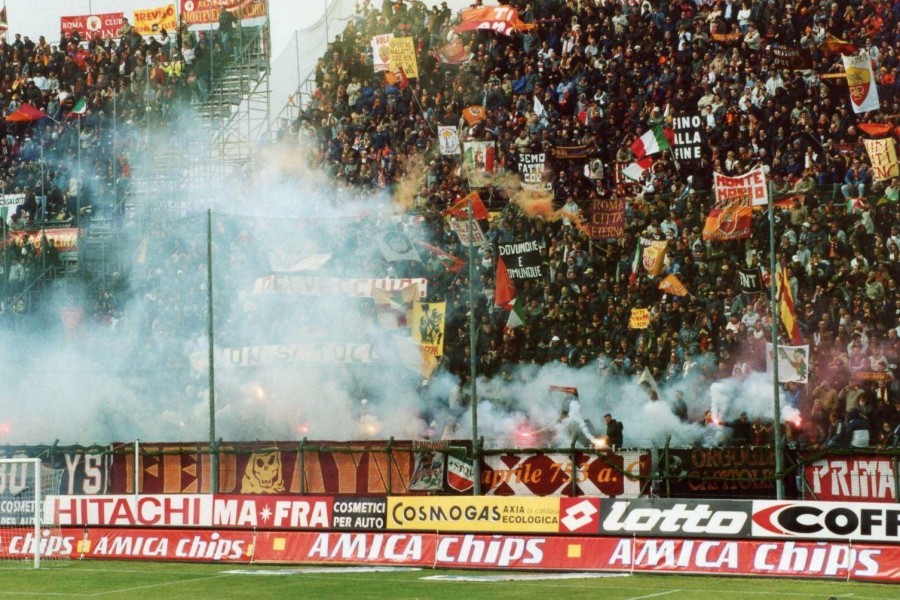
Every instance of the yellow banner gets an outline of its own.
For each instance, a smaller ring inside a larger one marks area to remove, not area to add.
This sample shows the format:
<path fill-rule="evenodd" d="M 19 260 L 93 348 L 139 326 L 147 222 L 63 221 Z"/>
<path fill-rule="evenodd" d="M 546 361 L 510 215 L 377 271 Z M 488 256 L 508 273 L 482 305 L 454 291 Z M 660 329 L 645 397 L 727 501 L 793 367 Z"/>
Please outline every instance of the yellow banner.
<path fill-rule="evenodd" d="M 135 9 L 133 14 L 134 20 L 133 24 L 136 31 L 141 35 L 155 35 L 160 33 L 162 29 L 166 29 L 169 33 L 173 34 L 177 26 L 176 13 L 174 3 L 160 7 L 145 9 Z"/>
<path fill-rule="evenodd" d="M 435 357 L 439 358 L 443 356 L 445 326 L 446 302 L 434 302 L 430 303 L 416 302 L 413 307 L 412 326 L 413 338 L 421 345 L 424 350 Z"/>
<path fill-rule="evenodd" d="M 900 176 L 900 167 L 897 156 L 895 144 L 893 138 L 884 138 L 882 139 L 863 139 L 864 143 L 869 156 L 872 168 L 871 170 L 874 181 L 881 181 Z"/>
<path fill-rule="evenodd" d="M 402 68 L 407 78 L 412 79 L 418 78 L 418 70 L 415 45 L 413 37 L 392 37 L 389 42 L 390 69 L 395 71 Z"/>
<path fill-rule="evenodd" d="M 387 530 L 437 531 L 458 531 L 559 533 L 560 498 L 546 497 L 433 497 L 400 496 L 388 498 Z"/>
<path fill-rule="evenodd" d="M 632 309 L 629 321 L 629 328 L 634 329 L 646 329 L 650 323 L 650 315 L 648 309 Z"/>

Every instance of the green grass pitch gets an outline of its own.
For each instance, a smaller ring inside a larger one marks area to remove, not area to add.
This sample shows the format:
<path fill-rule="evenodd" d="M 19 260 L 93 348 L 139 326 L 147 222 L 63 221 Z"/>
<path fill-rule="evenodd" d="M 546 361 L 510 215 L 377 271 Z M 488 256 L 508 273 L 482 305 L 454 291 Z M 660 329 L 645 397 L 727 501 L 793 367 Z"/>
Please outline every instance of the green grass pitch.
<path fill-rule="evenodd" d="M 750 599 L 795 600 L 842 598 L 854 600 L 884 600 L 900 598 L 900 586 L 838 581 L 660 575 L 568 574 L 498 571 L 460 571 L 400 569 L 377 571 L 367 568 L 324 568 L 260 565 L 187 564 L 101 561 L 73 561 L 66 563 L 51 563 L 37 571 L 22 562 L 0 563 L 0 599 L 70 599 L 84 598 L 144 600 L 315 599 L 415 599 L 494 600 L 539 598 L 543 600 L 581 599 L 603 600 Z"/>

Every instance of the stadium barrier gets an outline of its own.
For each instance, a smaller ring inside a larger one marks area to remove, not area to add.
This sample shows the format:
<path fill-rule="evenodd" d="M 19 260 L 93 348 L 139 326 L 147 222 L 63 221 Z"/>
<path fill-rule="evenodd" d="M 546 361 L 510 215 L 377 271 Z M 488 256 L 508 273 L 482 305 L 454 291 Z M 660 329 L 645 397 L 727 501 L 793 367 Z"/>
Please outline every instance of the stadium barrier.
<path fill-rule="evenodd" d="M 611 451 L 576 448 L 480 449 L 482 493 L 488 496 L 637 497 L 775 499 L 775 459 L 772 447 L 660 448 Z M 472 447 L 470 441 L 429 442 L 388 440 L 383 442 L 218 443 L 219 493 L 259 495 L 342 495 L 359 496 L 412 494 L 441 495 L 472 495 Z M 8 446 L 0 449 L 0 456 L 41 457 L 47 465 L 64 472 L 58 492 L 63 495 L 144 494 L 210 494 L 211 451 L 208 444 L 132 443 L 103 446 Z M 787 498 L 818 500 L 895 502 L 898 497 L 898 450 L 826 450 L 816 451 L 787 450 L 784 477 Z"/>

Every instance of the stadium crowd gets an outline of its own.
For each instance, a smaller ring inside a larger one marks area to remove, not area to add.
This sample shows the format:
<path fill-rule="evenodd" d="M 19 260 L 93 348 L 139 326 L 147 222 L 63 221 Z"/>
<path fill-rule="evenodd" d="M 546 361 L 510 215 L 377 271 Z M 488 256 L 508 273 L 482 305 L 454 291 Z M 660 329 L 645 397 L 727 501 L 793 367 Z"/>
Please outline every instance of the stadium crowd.
<path fill-rule="evenodd" d="M 494 303 L 497 260 L 489 245 L 477 251 L 477 371 L 481 377 L 513 378 L 516 366 L 556 362 L 595 371 L 602 380 L 636 380 L 647 368 L 679 419 L 721 427 L 721 419 L 701 402 L 685 407 L 682 398 L 706 398 L 711 381 L 765 371 L 765 343 L 771 339 L 768 294 L 744 295 L 738 280 L 739 268 L 758 266 L 769 281 L 769 227 L 765 211 L 755 213 L 750 239 L 722 242 L 704 240 L 701 232 L 712 201 L 712 172 L 737 175 L 761 164 L 773 183 L 776 199 L 794 197 L 776 216 L 777 255 L 787 270 L 803 341 L 811 346 L 809 383 L 784 385 L 784 399 L 802 415 L 784 423 L 788 437 L 809 446 L 896 445 L 900 423 L 900 340 L 899 179 L 874 182 L 858 127 L 859 121 L 896 122 L 900 109 L 897 79 L 900 7 L 896 2 L 731 1 L 614 2 L 543 0 L 508 2 L 530 27 L 508 37 L 488 30 L 460 34 L 466 59 L 451 65 L 441 52 L 459 18 L 446 7 L 405 0 L 363 1 L 345 30 L 328 47 L 315 72 L 315 91 L 283 138 L 295 139 L 339 188 L 363 194 L 386 189 L 415 209 L 405 233 L 464 260 L 468 252 L 449 228 L 445 210 L 472 191 L 456 157 L 439 153 L 436 126 L 459 126 L 462 140 L 495 141 L 494 178 L 478 191 L 493 214 L 480 222 L 490 243 L 535 240 L 541 248 L 545 279 L 518 284 L 517 305 L 525 310 L 522 327 L 506 328 L 509 310 Z M 181 29 L 145 40 L 126 30 L 118 41 L 88 42 L 64 37 L 59 47 L 19 38 L 2 46 L 0 91 L 9 115 L 25 100 L 55 119 L 6 127 L 0 145 L 6 193 L 20 189 L 29 197 L 11 229 L 31 220 L 77 220 L 86 207 L 113 213 L 120 204 L 131 153 L 140 152 L 140 135 L 112 142 L 115 119 L 139 129 L 166 122 L 178 102 L 200 102 L 210 94 L 210 69 L 232 55 L 227 35 L 208 37 Z M 445 356 L 440 368 L 457 376 L 466 390 L 469 365 L 467 270 L 451 271 L 437 254 L 422 264 L 382 265 L 382 272 L 429 278 L 429 300 L 447 300 Z M 698 112 L 703 120 L 703 154 L 697 164 L 680 164 L 664 151 L 636 184 L 623 178 L 616 168 L 635 160 L 629 146 L 653 125 Z M 840 54 L 822 49 L 828 34 L 866 51 L 874 66 L 882 109 L 862 116 L 852 113 L 846 81 L 818 76 L 841 71 Z M 407 85 L 373 72 L 370 38 L 387 32 L 415 37 L 420 77 Z M 147 297 L 163 297 L 158 267 L 182 268 L 194 293 L 202 289 L 202 248 L 171 242 L 162 264 L 148 263 L 146 280 L 130 282 Z M 638 238 L 669 241 L 664 275 L 675 274 L 690 292 L 683 298 L 659 291 L 659 279 L 632 265 Z M 587 225 L 593 200 L 626 196 L 625 236 L 592 241 Z M 551 207 L 518 191 L 518 155 L 524 152 L 547 154 Z M 553 147 L 586 145 L 605 168 L 601 179 L 588 175 L 584 161 L 552 159 Z M 814 68 L 801 71 L 774 68 L 773 47 L 810 49 Z M 156 319 L 146 343 L 171 360 L 179 325 Z M 772 423 L 730 422 L 734 443 L 769 443 Z M 69 141 L 75 123 L 67 117 L 80 97 L 88 100 L 79 140 Z M 634 306 L 650 308 L 650 327 L 630 330 L 629 313 Z M 96 303 L 100 321 L 122 309 L 108 290 Z M 69 184 L 79 142 L 86 191 Z M 486 119 L 470 125 L 460 116 L 468 106 L 482 106 Z M 7 244 L 6 253 L 14 263 L 35 251 Z M 53 151 L 57 163 L 42 168 L 40 147 Z M 43 187 L 47 205 L 34 199 Z"/>
<path fill-rule="evenodd" d="M 765 370 L 765 344 L 770 338 L 769 294 L 743 295 L 738 279 L 739 268 L 758 266 L 769 280 L 768 221 L 764 210 L 755 215 L 750 239 L 725 242 L 703 240 L 701 233 L 711 202 L 712 173 L 739 175 L 761 164 L 772 182 L 776 199 L 794 196 L 776 215 L 777 256 L 787 269 L 802 337 L 811 347 L 810 383 L 784 385 L 785 400 L 803 415 L 786 423 L 786 433 L 794 442 L 817 446 L 896 444 L 900 414 L 900 385 L 897 381 L 900 242 L 897 178 L 874 183 L 858 126 L 859 121 L 895 122 L 900 114 L 897 75 L 900 40 L 900 4 L 885 2 L 667 2 L 511 1 L 523 21 L 534 26 L 508 36 L 485 30 L 461 34 L 467 61 L 448 65 L 441 53 L 458 18 L 447 7 L 386 0 L 378 8 L 367 2 L 318 63 L 314 96 L 294 126 L 300 141 L 312 149 L 312 160 L 343 185 L 382 189 L 410 177 L 421 183 L 414 199 L 428 240 L 458 257 L 467 253 L 447 226 L 444 210 L 471 192 L 457 156 L 442 156 L 436 147 L 436 125 L 460 126 L 461 139 L 496 142 L 494 184 L 478 190 L 495 215 L 481 223 L 490 241 L 539 240 L 546 273 L 545 280 L 519 285 L 516 303 L 525 310 L 524 326 L 507 329 L 507 310 L 493 306 L 496 259 L 489 248 L 480 250 L 477 361 L 481 376 L 508 376 L 513 365 L 556 361 L 597 370 L 601 378 L 637 378 L 648 368 L 669 402 L 677 391 L 702 396 L 711 381 Z M 701 114 L 705 149 L 697 165 L 680 165 L 664 152 L 636 186 L 616 176 L 614 165 L 634 161 L 629 145 L 655 123 L 668 125 L 673 117 Z M 882 109 L 860 116 L 851 110 L 846 81 L 818 76 L 840 71 L 840 55 L 822 46 L 829 34 L 865 51 L 872 62 Z M 432 299 L 446 297 L 450 307 L 445 367 L 466 382 L 468 367 L 466 271 L 431 289 Z M 516 175 L 519 152 L 547 153 L 554 209 L 566 208 L 567 219 L 546 211 L 536 218 L 502 174 Z M 373 72 L 370 38 L 387 32 L 415 37 L 420 77 L 406 86 Z M 687 297 L 666 296 L 642 269 L 632 278 L 632 258 L 639 237 L 669 241 L 665 273 L 674 273 L 691 293 Z M 622 239 L 591 240 L 584 223 L 593 200 L 627 194 L 626 231 Z M 553 147 L 587 145 L 606 168 L 603 179 L 590 179 L 582 162 L 550 159 Z M 774 47 L 810 50 L 813 69 L 790 70 L 773 66 Z M 758 443 L 770 440 L 771 423 L 734 424 L 734 441 Z M 644 330 L 628 329 L 630 309 L 649 306 L 652 323 Z M 482 106 L 487 118 L 472 125 L 460 119 L 464 108 Z M 719 425 L 716 414 L 683 414 L 683 418 Z"/>

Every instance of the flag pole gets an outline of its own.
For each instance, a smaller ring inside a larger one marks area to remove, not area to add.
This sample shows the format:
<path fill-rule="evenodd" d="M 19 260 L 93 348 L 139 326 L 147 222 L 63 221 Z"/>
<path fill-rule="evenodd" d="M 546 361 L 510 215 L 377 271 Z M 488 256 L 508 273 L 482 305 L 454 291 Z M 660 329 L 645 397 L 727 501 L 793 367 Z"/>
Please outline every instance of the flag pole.
<path fill-rule="evenodd" d="M 780 500 L 784 498 L 784 491 L 782 455 L 783 442 L 781 429 L 779 376 L 777 359 L 778 353 L 778 308 L 776 294 L 777 283 L 776 264 L 776 251 L 774 217 L 774 201 L 773 186 L 770 180 L 768 205 L 770 265 L 770 295 L 771 331 L 773 350 L 773 407 L 774 429 L 776 498 Z"/>
<path fill-rule="evenodd" d="M 473 455 L 473 496 L 481 496 L 481 475 L 478 433 L 477 382 L 477 369 L 475 356 L 476 350 L 475 288 L 474 245 L 473 241 L 474 221 L 473 213 L 474 209 L 470 183 L 469 185 L 468 204 L 468 218 L 469 300 L 470 305 L 469 318 L 469 329 L 471 409 Z M 463 160 L 463 169 L 466 168 Z"/>

